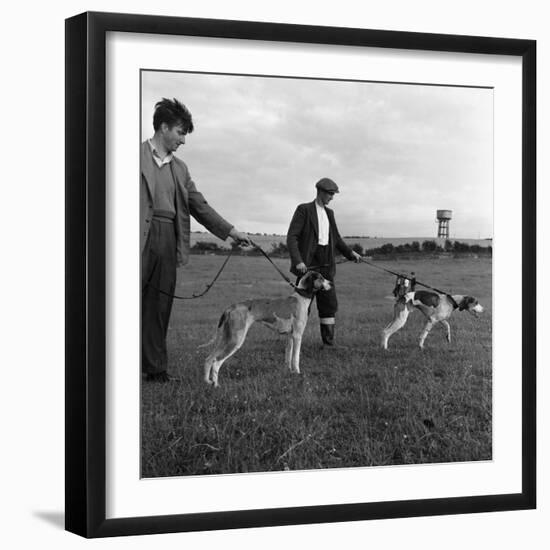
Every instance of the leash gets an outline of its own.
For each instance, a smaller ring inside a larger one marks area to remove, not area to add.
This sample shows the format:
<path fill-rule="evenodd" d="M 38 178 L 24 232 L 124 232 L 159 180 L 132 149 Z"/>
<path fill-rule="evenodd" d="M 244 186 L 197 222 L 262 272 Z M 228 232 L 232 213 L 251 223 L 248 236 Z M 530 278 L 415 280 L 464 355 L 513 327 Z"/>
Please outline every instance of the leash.
<path fill-rule="evenodd" d="M 260 252 L 273 266 L 277 271 L 289 285 L 293 288 L 295 288 L 295 285 L 283 271 L 275 264 L 264 250 L 258 245 L 251 240 L 249 239 L 253 247 L 260 251 Z"/>
<path fill-rule="evenodd" d="M 206 285 L 205 290 L 200 293 L 194 293 L 189 296 L 180 296 L 163 291 L 151 283 L 151 279 L 153 275 L 154 269 L 153 269 L 150 277 L 145 286 L 149 286 L 161 294 L 171 297 L 175 299 L 186 300 L 196 299 L 205 295 L 213 286 L 225 268 L 235 249 L 232 248 L 218 271 L 210 283 Z M 251 240 L 250 241 L 251 245 L 258 250 L 271 264 L 286 282 L 293 288 L 296 286 L 284 272 L 277 266 L 263 249 Z M 451 300 L 455 308 L 459 307 L 451 294 L 447 292 L 427 284 L 415 278 L 415 283 L 421 286 L 429 289 L 446 296 Z M 393 275 L 397 277 L 401 277 L 410 280 L 410 277 L 375 264 L 367 260 L 362 258 L 359 263 L 363 263 L 377 269 Z M 312 270 L 330 266 L 330 264 L 322 264 L 307 267 Z M 337 265 L 349 262 L 347 259 L 335 262 Z"/>
<path fill-rule="evenodd" d="M 194 293 L 190 296 L 180 296 L 163 291 L 152 284 L 150 279 L 152 278 L 154 271 L 154 267 L 150 277 L 145 286 L 149 286 L 158 292 L 162 294 L 175 299 L 186 300 L 196 299 L 205 295 L 213 286 L 223 271 L 233 253 L 234 249 L 232 248 L 222 265 L 211 282 L 207 284 L 205 290 L 200 293 Z M 273 266 L 288 284 L 293 288 L 295 288 L 295 284 L 283 273 L 262 248 L 251 240 L 250 241 L 252 246 L 258 250 Z"/>
<path fill-rule="evenodd" d="M 155 269 L 156 263 L 153 269 L 150 277 L 145 286 L 149 286 L 158 292 L 169 297 L 182 300 L 189 300 L 199 298 L 205 295 L 212 287 L 219 277 L 223 271 L 233 253 L 234 249 L 232 247 L 225 260 L 213 279 L 206 287 L 204 291 L 200 293 L 194 293 L 190 296 L 179 296 L 174 294 L 168 293 L 158 288 L 150 282 Z"/>
<path fill-rule="evenodd" d="M 458 305 L 450 293 L 424 283 L 415 278 L 415 282 L 416 284 L 434 291 L 440 294 L 447 296 L 451 301 L 454 307 L 456 308 L 460 307 Z M 375 268 L 391 274 L 395 276 L 400 277 L 410 280 L 412 279 L 409 276 L 398 273 L 388 269 L 381 266 L 376 265 L 368 260 L 361 259 L 359 263 L 363 263 Z M 349 260 L 348 259 L 336 262 L 338 264 L 347 263 Z M 325 267 L 323 266 L 317 266 L 320 267 Z"/>

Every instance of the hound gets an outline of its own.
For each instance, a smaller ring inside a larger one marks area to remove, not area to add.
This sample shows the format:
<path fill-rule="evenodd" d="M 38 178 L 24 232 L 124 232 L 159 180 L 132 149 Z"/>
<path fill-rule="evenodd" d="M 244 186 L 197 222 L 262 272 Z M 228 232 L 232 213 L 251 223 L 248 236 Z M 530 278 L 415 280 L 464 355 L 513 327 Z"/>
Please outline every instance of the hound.
<path fill-rule="evenodd" d="M 381 343 L 383 348 L 387 350 L 389 337 L 405 325 L 410 312 L 415 308 L 421 311 L 428 320 L 420 336 L 419 347 L 424 350 L 424 341 L 434 325 L 440 321 L 445 327 L 447 332 L 446 337 L 449 344 L 451 340 L 450 326 L 448 320 L 454 310 L 467 311 L 475 316 L 483 312 L 483 308 L 476 299 L 470 296 L 456 295 L 452 296 L 424 290 L 418 290 L 406 294 L 395 302 L 393 320 L 383 329 Z"/>
<path fill-rule="evenodd" d="M 332 283 L 316 272 L 310 270 L 300 280 L 294 291 L 289 297 L 271 300 L 265 299 L 255 299 L 232 305 L 223 313 L 219 321 L 216 333 L 212 341 L 202 347 L 215 341 L 215 348 L 205 360 L 204 371 L 204 380 L 218 388 L 218 372 L 223 363 L 237 351 L 243 344 L 250 326 L 255 322 L 260 322 L 279 333 L 288 335 L 285 356 L 285 363 L 287 368 L 296 373 L 300 373 L 299 364 L 302 335 L 306 327 L 310 305 L 316 292 L 320 290 L 330 290 Z"/>

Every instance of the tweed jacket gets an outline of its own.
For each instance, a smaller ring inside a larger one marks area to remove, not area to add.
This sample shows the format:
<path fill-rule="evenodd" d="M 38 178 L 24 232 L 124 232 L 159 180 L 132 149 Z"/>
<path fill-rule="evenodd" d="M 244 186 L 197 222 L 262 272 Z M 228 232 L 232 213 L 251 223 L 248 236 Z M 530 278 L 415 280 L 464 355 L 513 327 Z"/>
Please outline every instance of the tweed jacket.
<path fill-rule="evenodd" d="M 190 215 L 220 239 L 225 240 L 233 226 L 218 214 L 207 202 L 203 195 L 197 190 L 186 165 L 183 161 L 174 156 L 171 164 L 176 186 L 176 216 L 175 221 L 177 266 L 179 267 L 187 263 L 189 255 L 190 243 Z M 145 141 L 141 146 L 140 221 L 140 250 L 143 251 L 149 232 L 154 209 L 153 202 L 155 181 L 154 174 L 154 162 L 149 144 Z"/>
<path fill-rule="evenodd" d="M 297 264 L 303 262 L 306 266 L 310 266 L 318 241 L 318 221 L 315 202 L 301 204 L 297 207 L 290 224 L 287 234 L 287 246 L 289 250 L 291 261 L 291 272 L 298 276 L 300 274 L 296 269 Z M 330 265 L 328 269 L 329 277 L 334 277 L 336 269 L 335 264 L 335 250 L 340 251 L 348 260 L 354 260 L 350 247 L 344 242 L 339 233 L 336 224 L 333 210 L 325 207 L 329 223 L 329 249 Z"/>

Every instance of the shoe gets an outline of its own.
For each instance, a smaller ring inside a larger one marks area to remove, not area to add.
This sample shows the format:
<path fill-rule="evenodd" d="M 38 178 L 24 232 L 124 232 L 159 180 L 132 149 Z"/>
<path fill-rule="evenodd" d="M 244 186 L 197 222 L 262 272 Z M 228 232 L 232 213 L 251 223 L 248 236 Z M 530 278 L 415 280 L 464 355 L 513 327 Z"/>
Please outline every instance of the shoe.
<path fill-rule="evenodd" d="M 166 371 L 164 371 L 157 373 L 148 373 L 145 378 L 145 382 L 167 383 L 167 382 L 176 381 L 177 379 L 168 374 Z"/>
<path fill-rule="evenodd" d="M 321 350 L 330 351 L 337 351 L 348 350 L 349 346 L 342 345 L 340 344 L 330 343 L 332 344 L 327 344 L 323 343 L 321 346 Z"/>
<path fill-rule="evenodd" d="M 334 324 L 320 324 L 320 328 L 321 336 L 324 346 L 334 346 Z"/>
<path fill-rule="evenodd" d="M 320 327 L 322 340 L 323 342 L 321 349 L 326 350 L 342 350 L 349 349 L 348 346 L 341 345 L 334 342 L 334 338 L 335 324 L 321 324 Z"/>

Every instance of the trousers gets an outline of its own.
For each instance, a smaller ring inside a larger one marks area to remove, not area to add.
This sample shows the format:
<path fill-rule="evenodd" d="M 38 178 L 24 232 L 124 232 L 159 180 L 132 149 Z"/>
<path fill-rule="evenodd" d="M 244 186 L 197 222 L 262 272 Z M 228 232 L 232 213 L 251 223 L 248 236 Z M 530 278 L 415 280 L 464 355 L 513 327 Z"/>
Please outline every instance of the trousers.
<path fill-rule="evenodd" d="M 141 364 L 142 372 L 149 374 L 156 374 L 167 371 L 168 357 L 166 339 L 173 302 L 173 298 L 158 291 L 161 290 L 170 295 L 174 294 L 176 281 L 176 244 L 175 225 L 171 219 L 160 217 L 153 217 L 148 237 L 142 253 L 142 289 L 141 312 Z"/>
<path fill-rule="evenodd" d="M 316 293 L 316 301 L 319 317 L 322 323 L 330 324 L 334 323 L 334 318 L 338 308 L 336 289 L 334 279 L 329 276 L 330 268 L 330 261 L 329 246 L 317 245 L 312 261 L 312 266 L 321 266 L 314 269 L 332 282 L 332 286 L 330 290 L 326 291 L 320 291 Z"/>

